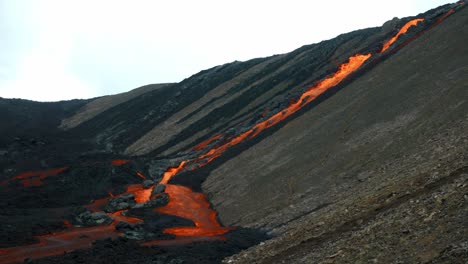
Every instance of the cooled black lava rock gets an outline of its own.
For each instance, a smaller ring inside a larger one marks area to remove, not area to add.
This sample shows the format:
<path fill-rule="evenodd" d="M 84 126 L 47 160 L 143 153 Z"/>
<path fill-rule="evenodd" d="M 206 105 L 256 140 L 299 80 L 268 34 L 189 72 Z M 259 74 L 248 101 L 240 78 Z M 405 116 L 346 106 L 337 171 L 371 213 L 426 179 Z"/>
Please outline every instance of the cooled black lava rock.
<path fill-rule="evenodd" d="M 133 209 L 144 208 L 155 208 L 164 206 L 168 204 L 169 200 L 169 198 L 167 194 L 165 193 L 163 193 L 156 196 L 152 197 L 152 199 L 147 202 L 138 204 L 132 207 Z"/>
<path fill-rule="evenodd" d="M 160 232 L 162 230 L 156 230 L 159 232 L 155 233 L 154 233 L 149 230 L 145 229 L 145 225 L 143 224 L 132 224 L 124 222 L 119 222 L 116 226 L 116 230 L 120 232 L 124 233 L 123 237 L 133 240 L 151 240 L 159 238 L 168 239 L 173 238 L 173 236 L 168 236 Z"/>
<path fill-rule="evenodd" d="M 142 184 L 143 188 L 147 189 L 154 185 L 154 181 L 150 180 L 144 180 Z"/>
<path fill-rule="evenodd" d="M 135 199 L 134 194 L 126 194 L 118 197 L 112 198 L 108 201 L 108 202 L 104 207 L 104 211 L 109 212 L 113 212 L 121 210 L 127 209 L 135 205 L 136 203 Z"/>
<path fill-rule="evenodd" d="M 149 162 L 148 170 L 150 177 L 154 179 L 155 181 L 159 181 L 161 180 L 164 173 L 167 169 L 169 167 L 174 166 L 173 162 L 170 160 L 154 160 Z"/>
<path fill-rule="evenodd" d="M 163 184 L 159 184 L 155 186 L 152 191 L 152 196 L 159 194 L 166 192 L 165 191 L 166 186 Z"/>
<path fill-rule="evenodd" d="M 73 218 L 73 223 L 80 226 L 89 226 L 106 225 L 110 224 L 113 221 L 111 217 L 109 217 L 106 213 L 102 212 L 97 212 L 93 213 L 89 210 L 86 210 L 75 216 L 74 220 Z"/>

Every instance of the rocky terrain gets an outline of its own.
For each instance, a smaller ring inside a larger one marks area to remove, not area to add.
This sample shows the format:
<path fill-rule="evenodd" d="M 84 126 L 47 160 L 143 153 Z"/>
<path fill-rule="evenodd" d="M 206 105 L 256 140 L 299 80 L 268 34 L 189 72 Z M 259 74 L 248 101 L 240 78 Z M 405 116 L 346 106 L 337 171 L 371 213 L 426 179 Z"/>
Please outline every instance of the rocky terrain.
<path fill-rule="evenodd" d="M 468 156 L 468 96 L 468 52 L 465 44 L 468 36 L 468 12 L 463 1 L 434 9 L 413 17 L 390 20 L 381 27 L 358 30 L 315 44 L 304 46 L 290 53 L 217 66 L 194 75 L 179 83 L 148 85 L 123 94 L 85 100 L 41 103 L 17 99 L 0 99 L 0 263 L 221 263 L 466 263 L 468 259 Z"/>

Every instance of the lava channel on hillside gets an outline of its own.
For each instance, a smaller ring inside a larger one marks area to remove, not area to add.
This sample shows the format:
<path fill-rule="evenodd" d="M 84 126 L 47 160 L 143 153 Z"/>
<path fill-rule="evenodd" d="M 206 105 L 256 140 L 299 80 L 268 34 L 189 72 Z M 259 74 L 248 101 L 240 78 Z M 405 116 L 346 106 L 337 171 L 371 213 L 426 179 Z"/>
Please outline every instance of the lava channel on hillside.
<path fill-rule="evenodd" d="M 165 239 L 142 240 L 140 244 L 144 246 L 154 246 L 175 245 L 199 241 L 222 240 L 227 239 L 224 235 L 234 228 L 222 226 L 217 219 L 217 215 L 208 202 L 206 194 L 194 192 L 190 187 L 171 184 L 171 179 L 183 171 L 202 167 L 219 157 L 228 149 L 240 143 L 258 136 L 263 131 L 283 121 L 293 115 L 327 91 L 340 83 L 362 67 L 365 63 L 375 55 L 385 52 L 403 35 L 412 27 L 416 27 L 425 19 L 417 18 L 406 23 L 397 34 L 383 44 L 381 51 L 375 54 L 369 53 L 350 56 L 347 61 L 341 64 L 333 74 L 307 88 L 298 99 L 292 102 L 284 109 L 263 120 L 255 124 L 248 130 L 236 136 L 228 137 L 221 133 L 201 143 L 193 148 L 194 153 L 201 153 L 194 158 L 182 161 L 176 166 L 167 168 L 161 181 L 145 187 L 141 184 L 128 185 L 123 193 L 116 195 L 110 192 L 107 198 L 98 199 L 82 207 L 94 213 L 104 214 L 103 207 L 113 199 L 126 197 L 130 195 L 135 199 L 135 206 L 141 206 L 149 202 L 160 199 L 167 193 L 168 200 L 166 204 L 150 209 L 157 213 L 174 216 L 190 220 L 194 226 L 177 226 L 165 228 L 162 232 L 171 238 Z M 116 238 L 122 236 L 122 232 L 116 227 L 122 222 L 133 225 L 144 223 L 143 219 L 133 216 L 126 215 L 126 209 L 104 212 L 111 219 L 110 224 L 86 227 L 73 226 L 68 220 L 63 223 L 65 230 L 35 237 L 40 241 L 35 244 L 0 249 L 0 263 L 7 263 L 20 262 L 27 258 L 40 258 L 91 247 L 94 241 L 107 238 Z M 55 169 L 43 171 L 25 172 L 0 183 L 0 186 L 9 186 L 13 182 L 20 182 L 23 188 L 38 187 L 42 185 L 45 178 L 53 176 L 58 177 L 72 168 L 62 167 Z M 134 174 L 143 179 L 148 178 L 141 172 L 136 170 L 132 171 L 124 167 L 132 161 L 127 159 L 111 160 L 111 165 Z M 450 11 L 439 19 L 437 23 L 449 16 L 454 11 Z M 155 194 L 154 189 L 164 187 L 163 191 Z"/>

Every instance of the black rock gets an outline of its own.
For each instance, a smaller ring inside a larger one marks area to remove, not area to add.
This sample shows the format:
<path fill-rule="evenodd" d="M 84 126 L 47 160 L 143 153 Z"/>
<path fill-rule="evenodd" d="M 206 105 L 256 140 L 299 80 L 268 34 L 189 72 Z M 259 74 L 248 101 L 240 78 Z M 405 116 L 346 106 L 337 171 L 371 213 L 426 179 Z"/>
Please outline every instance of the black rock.
<path fill-rule="evenodd" d="M 152 199 L 147 202 L 138 204 L 132 207 L 133 209 L 144 208 L 155 208 L 164 206 L 168 204 L 169 200 L 169 198 L 167 194 L 166 193 L 162 193 L 155 196 L 153 197 L 152 195 Z"/>
<path fill-rule="evenodd" d="M 154 181 L 150 180 L 144 180 L 142 184 L 143 188 L 147 189 L 154 185 Z"/>
<path fill-rule="evenodd" d="M 174 162 L 168 159 L 166 160 L 157 160 L 151 161 L 149 165 L 148 170 L 150 177 L 156 181 L 160 181 L 161 180 L 164 173 L 167 169 L 169 167 L 174 166 Z"/>
<path fill-rule="evenodd" d="M 106 205 L 104 207 L 104 211 L 109 212 L 113 212 L 130 208 L 136 204 L 135 198 L 133 194 L 126 194 L 121 196 L 110 199 Z"/>
<path fill-rule="evenodd" d="M 166 186 L 163 184 L 159 184 L 155 186 L 152 191 L 152 196 L 155 195 L 160 194 L 165 192 L 165 190 Z"/>
<path fill-rule="evenodd" d="M 80 226 L 90 226 L 107 225 L 111 223 L 113 221 L 111 217 L 109 217 L 106 213 L 102 212 L 97 212 L 93 213 L 88 210 L 86 210 L 76 215 L 73 222 Z"/>

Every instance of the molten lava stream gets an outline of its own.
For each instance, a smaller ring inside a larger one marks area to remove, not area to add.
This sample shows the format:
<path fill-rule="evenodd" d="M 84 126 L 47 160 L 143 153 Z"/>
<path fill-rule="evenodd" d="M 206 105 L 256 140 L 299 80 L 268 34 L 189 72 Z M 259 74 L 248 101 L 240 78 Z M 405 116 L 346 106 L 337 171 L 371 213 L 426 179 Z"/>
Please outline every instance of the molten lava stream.
<path fill-rule="evenodd" d="M 141 184 L 132 184 L 127 187 L 127 191 L 123 194 L 131 193 L 135 195 L 135 201 L 138 203 L 142 203 L 146 202 L 150 200 L 151 194 L 153 188 L 144 189 Z"/>
<path fill-rule="evenodd" d="M 22 183 L 23 187 L 41 186 L 43 184 L 42 180 L 50 176 L 55 176 L 63 172 L 69 168 L 67 167 L 61 167 L 63 168 L 58 168 L 44 171 L 40 171 L 24 172 L 10 179 L 0 182 L 0 186 L 6 185 L 9 181 L 18 180 Z"/>
<path fill-rule="evenodd" d="M 326 91 L 335 86 L 345 79 L 350 74 L 355 71 L 367 60 L 371 57 L 371 54 L 361 55 L 363 54 L 358 54 L 349 58 L 348 62 L 341 64 L 337 72 L 307 89 L 296 102 L 291 103 L 288 107 L 265 120 L 255 125 L 249 130 L 233 138 L 225 144 L 214 147 L 194 160 L 194 163 L 198 163 L 200 168 L 223 154 L 227 149 L 240 143 L 246 139 L 250 139 L 255 137 L 266 129 L 275 125 L 289 117 L 322 94 Z"/>
<path fill-rule="evenodd" d="M 103 239 L 120 237 L 120 233 L 115 230 L 115 224 L 121 221 L 133 224 L 143 223 L 143 220 L 136 218 L 122 215 L 123 210 L 107 214 L 114 220 L 110 225 L 87 227 L 73 227 L 68 221 L 64 221 L 64 225 L 68 228 L 66 230 L 48 235 L 37 236 L 39 243 L 31 245 L 27 245 L 1 249 L 2 255 L 0 255 L 0 264 L 18 262 L 20 262 L 29 257 L 33 259 L 62 254 L 65 252 L 88 248 L 92 246 L 92 242 Z M 93 211 L 98 211 L 98 206 L 104 204 L 109 198 L 99 199 L 97 203 L 85 206 Z"/>
<path fill-rule="evenodd" d="M 195 237 L 194 238 L 219 236 L 229 231 L 229 228 L 223 227 L 219 224 L 216 218 L 216 212 L 212 209 L 206 199 L 206 195 L 193 192 L 190 188 L 182 186 L 167 184 L 171 178 L 184 169 L 187 162 L 192 162 L 196 164 L 200 167 L 205 165 L 221 155 L 229 148 L 240 143 L 246 139 L 252 138 L 256 136 L 262 131 L 280 122 L 295 113 L 304 106 L 332 87 L 338 84 L 350 74 L 359 68 L 365 61 L 371 57 L 371 54 L 364 55 L 359 54 L 350 57 L 348 62 L 341 65 L 336 73 L 313 86 L 303 93 L 298 101 L 292 104 L 284 110 L 276 114 L 264 121 L 257 124 L 251 129 L 233 138 L 223 145 L 214 147 L 204 154 L 194 160 L 188 161 L 183 161 L 176 167 L 169 168 L 164 174 L 161 183 L 166 184 L 166 191 L 169 196 L 169 204 L 164 207 L 155 210 L 158 212 L 190 219 L 195 223 L 195 227 L 181 227 L 165 228 L 164 233 L 176 235 L 177 238 Z M 160 244 L 157 240 L 150 244 Z M 202 143 L 211 142 L 216 139 L 212 139 Z"/>
<path fill-rule="evenodd" d="M 197 150 L 197 151 L 201 150 L 205 148 L 211 143 L 216 140 L 222 137 L 224 135 L 222 134 L 218 134 L 198 144 L 191 149 L 193 150 Z"/>
<path fill-rule="evenodd" d="M 113 223 L 112 225 L 81 228 L 72 227 L 64 231 L 49 235 L 39 236 L 39 243 L 32 245 L 19 246 L 10 248 L 3 248 L 0 257 L 0 263 L 4 264 L 7 263 L 22 262 L 24 259 L 29 257 L 34 258 L 39 258 L 63 254 L 64 252 L 87 248 L 91 247 L 92 243 L 93 242 L 100 239 L 115 238 L 119 235 L 115 230 L 115 226 Z"/>
<path fill-rule="evenodd" d="M 382 50 L 379 52 L 382 53 L 388 49 L 401 35 L 406 33 L 409 29 L 410 28 L 414 26 L 417 26 L 417 24 L 425 20 L 422 18 L 418 18 L 420 19 L 414 19 L 408 22 L 402 27 L 398 33 L 384 44 Z"/>
<path fill-rule="evenodd" d="M 288 107 L 265 120 L 255 125 L 249 130 L 232 138 L 228 142 L 214 147 L 194 160 L 183 161 L 176 167 L 169 168 L 164 174 L 161 183 L 166 184 L 166 191 L 169 196 L 169 202 L 166 206 L 153 210 L 157 212 L 186 218 L 194 221 L 195 227 L 178 227 L 166 228 L 163 232 L 177 236 L 176 240 L 168 241 L 152 241 L 141 243 L 145 245 L 167 245 L 185 243 L 196 241 L 225 239 L 222 235 L 231 229 L 223 227 L 218 223 L 215 212 L 207 201 L 205 194 L 193 192 L 189 187 L 168 184 L 171 178 L 186 168 L 187 163 L 195 164 L 200 167 L 205 165 L 220 156 L 229 148 L 247 139 L 251 139 L 259 134 L 264 130 L 277 124 L 293 114 L 329 89 L 337 85 L 353 72 L 360 68 L 363 63 L 370 58 L 371 54 L 358 54 L 349 58 L 348 62 L 342 64 L 337 72 L 307 89 L 296 102 L 292 102 Z M 70 227 L 66 230 L 58 233 L 38 237 L 40 242 L 36 244 L 0 249 L 0 263 L 20 262 L 27 257 L 37 258 L 61 254 L 65 251 L 69 251 L 91 247 L 91 242 L 101 239 L 118 237 L 119 233 L 115 231 L 115 225 L 117 221 L 124 221 L 130 223 L 142 223 L 141 219 L 123 216 L 121 211 L 109 214 L 115 221 L 110 225 L 82 228 Z M 28 172 L 15 176 L 12 180 L 20 180 L 25 187 L 43 185 L 41 180 L 49 176 L 56 175 L 68 169 L 65 167 L 46 171 Z M 141 185 L 129 185 L 126 193 L 133 193 L 138 204 L 150 200 L 152 188 L 144 190 Z M 385 43 L 381 52 L 385 51 L 391 45 L 412 26 L 415 26 L 424 19 L 416 19 L 409 22 L 391 39 Z M 85 207 L 93 211 L 99 211 L 101 206 L 105 204 L 109 198 L 105 198 L 96 201 Z M 220 134 L 195 146 L 194 150 L 202 150 L 215 140 L 223 136 Z M 455 11 L 452 9 L 436 21 L 431 27 L 438 24 Z M 112 164 L 118 166 L 125 164 L 130 160 L 113 160 Z M 0 185 L 5 185 L 9 180 L 0 183 Z M 146 178 L 141 173 L 140 178 Z"/>
<path fill-rule="evenodd" d="M 216 218 L 216 212 L 210 207 L 205 194 L 193 192 L 190 188 L 183 186 L 168 184 L 166 186 L 166 191 L 169 196 L 169 203 L 165 206 L 160 208 L 154 209 L 154 211 L 165 214 L 172 215 L 192 220 L 196 226 L 192 227 L 178 227 L 166 228 L 163 232 L 167 234 L 172 234 L 176 236 L 176 241 L 179 243 L 187 243 L 209 239 L 225 239 L 220 236 L 231 230 L 231 228 L 222 227 L 218 222 Z M 167 241 L 151 241 L 142 244 L 146 245 L 158 245 L 167 244 Z"/>

